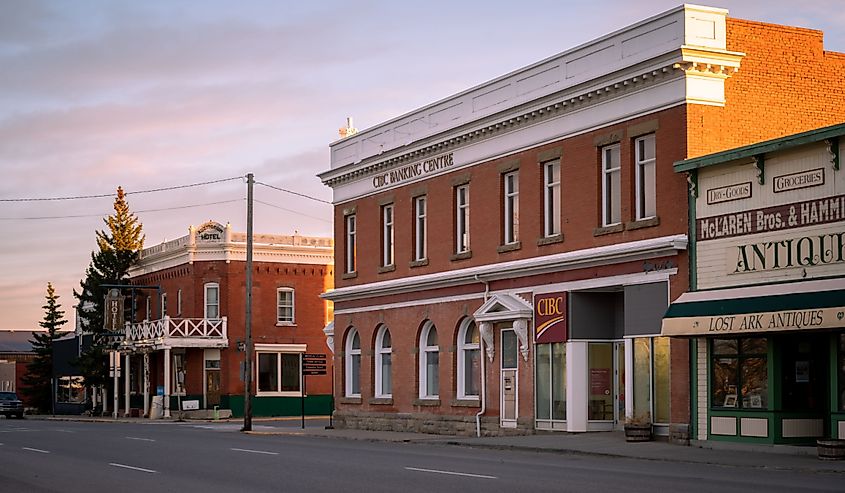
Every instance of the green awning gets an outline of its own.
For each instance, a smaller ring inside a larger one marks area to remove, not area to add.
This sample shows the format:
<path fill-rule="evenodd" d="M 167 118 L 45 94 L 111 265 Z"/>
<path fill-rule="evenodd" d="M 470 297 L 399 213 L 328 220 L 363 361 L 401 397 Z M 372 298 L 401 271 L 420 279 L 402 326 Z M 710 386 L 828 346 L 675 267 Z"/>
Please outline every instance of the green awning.
<path fill-rule="evenodd" d="M 669 306 L 663 320 L 662 335 L 669 336 L 736 335 L 745 333 L 845 328 L 845 278 L 821 280 L 691 292 L 685 293 Z"/>

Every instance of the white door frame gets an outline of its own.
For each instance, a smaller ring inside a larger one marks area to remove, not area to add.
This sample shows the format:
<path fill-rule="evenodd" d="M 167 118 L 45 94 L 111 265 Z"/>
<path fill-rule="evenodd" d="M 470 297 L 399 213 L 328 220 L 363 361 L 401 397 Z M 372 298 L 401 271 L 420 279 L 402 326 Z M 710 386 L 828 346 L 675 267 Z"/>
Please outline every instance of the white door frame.
<path fill-rule="evenodd" d="M 500 414 L 500 427 L 505 428 L 516 428 L 519 414 L 519 365 L 518 361 L 519 357 L 518 347 L 519 341 L 516 332 L 511 326 L 501 328 L 499 332 L 500 338 Z M 505 401 L 505 376 L 506 372 L 513 374 L 514 411 L 514 415 L 513 419 L 504 417 Z M 503 341 L 504 337 L 504 333 L 508 331 L 512 333 L 515 340 L 514 351 L 517 364 L 514 368 L 503 368 L 505 357 L 504 346 Z"/>

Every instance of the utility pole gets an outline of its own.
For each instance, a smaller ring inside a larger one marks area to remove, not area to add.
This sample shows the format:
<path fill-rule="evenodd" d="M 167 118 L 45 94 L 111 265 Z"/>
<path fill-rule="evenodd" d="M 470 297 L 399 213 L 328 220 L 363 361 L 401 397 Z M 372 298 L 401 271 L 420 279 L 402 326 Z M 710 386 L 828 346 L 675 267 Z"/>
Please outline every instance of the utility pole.
<path fill-rule="evenodd" d="M 254 177 L 252 173 L 247 173 L 247 239 L 246 256 L 245 331 L 245 344 L 244 381 L 245 385 L 244 402 L 244 421 L 242 431 L 252 431 L 252 371 L 253 349 L 251 320 L 252 312 L 253 240 L 253 193 Z"/>

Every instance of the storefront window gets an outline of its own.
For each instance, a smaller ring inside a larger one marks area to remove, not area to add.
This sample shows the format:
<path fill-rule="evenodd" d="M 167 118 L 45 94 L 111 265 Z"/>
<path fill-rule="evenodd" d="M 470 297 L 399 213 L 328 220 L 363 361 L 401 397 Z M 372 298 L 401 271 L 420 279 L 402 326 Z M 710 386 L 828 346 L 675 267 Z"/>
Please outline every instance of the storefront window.
<path fill-rule="evenodd" d="M 537 372 L 536 383 L 537 419 L 566 420 L 566 372 L 565 343 L 554 343 L 550 344 L 536 344 Z"/>
<path fill-rule="evenodd" d="M 550 419 L 551 415 L 551 344 L 536 344 L 536 395 L 537 419 Z"/>
<path fill-rule="evenodd" d="M 838 379 L 839 401 L 839 409 L 845 412 L 845 334 L 841 334 L 839 337 L 838 368 Z"/>
<path fill-rule="evenodd" d="M 670 353 L 669 338 L 665 337 L 658 337 L 653 339 L 654 369 L 654 423 L 670 423 Z"/>
<path fill-rule="evenodd" d="M 768 340 L 764 338 L 740 338 L 738 339 L 714 339 L 712 345 L 712 364 L 713 372 L 711 384 L 711 406 L 717 408 L 768 409 L 768 385 L 767 356 Z"/>
<path fill-rule="evenodd" d="M 638 338 L 633 340 L 634 354 L 634 416 L 640 417 L 651 416 L 651 338 Z"/>

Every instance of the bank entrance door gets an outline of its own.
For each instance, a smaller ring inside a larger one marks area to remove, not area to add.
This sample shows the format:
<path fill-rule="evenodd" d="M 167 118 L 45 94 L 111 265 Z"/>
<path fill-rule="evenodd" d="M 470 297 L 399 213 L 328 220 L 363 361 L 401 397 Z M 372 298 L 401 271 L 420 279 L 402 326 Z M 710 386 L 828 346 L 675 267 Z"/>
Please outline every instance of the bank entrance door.
<path fill-rule="evenodd" d="M 514 330 L 509 328 L 501 330 L 501 347 L 500 396 L 501 394 L 500 407 L 500 426 L 507 428 L 514 428 L 517 426 L 518 410 L 518 343 L 516 334 Z"/>
<path fill-rule="evenodd" d="M 591 430 L 610 430 L 624 427 L 625 407 L 624 342 L 618 342 L 595 342 L 589 343 L 589 395 L 588 419 L 591 423 Z"/>

